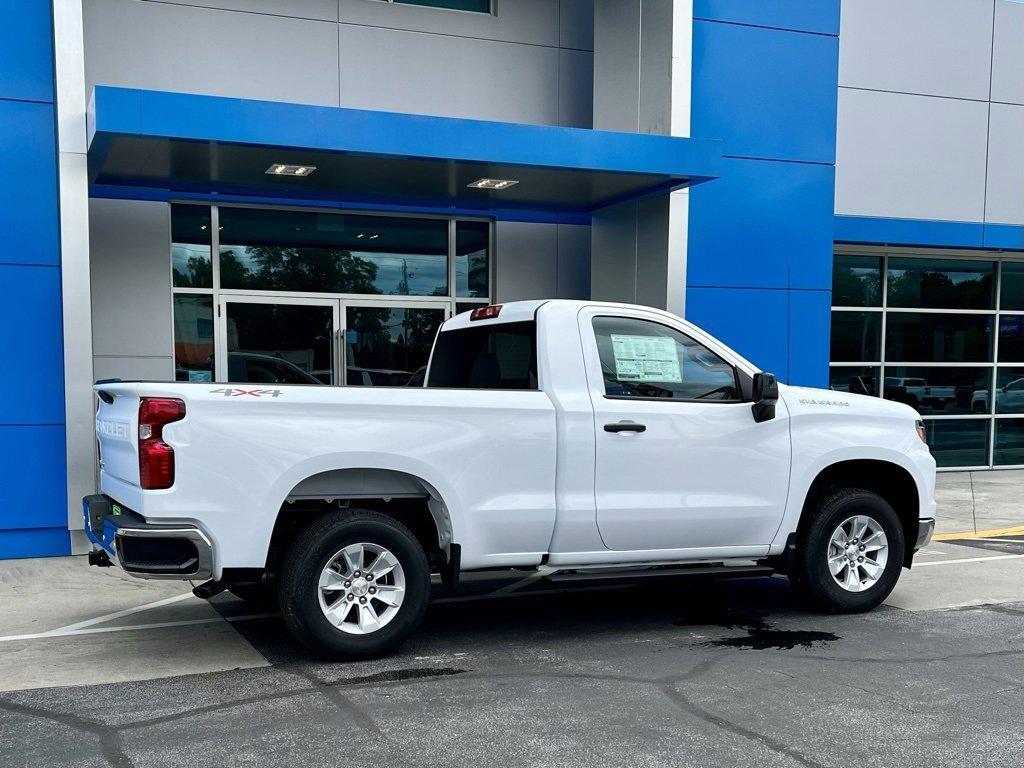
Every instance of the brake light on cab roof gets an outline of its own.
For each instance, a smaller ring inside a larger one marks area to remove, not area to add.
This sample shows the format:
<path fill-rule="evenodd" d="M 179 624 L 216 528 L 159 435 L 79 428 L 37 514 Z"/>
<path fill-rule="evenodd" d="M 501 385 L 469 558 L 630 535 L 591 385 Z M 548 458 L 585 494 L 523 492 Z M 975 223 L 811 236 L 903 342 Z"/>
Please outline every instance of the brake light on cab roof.
<path fill-rule="evenodd" d="M 473 321 L 487 319 L 492 319 L 498 317 L 502 308 L 502 305 L 492 305 L 475 309 L 471 312 L 470 321 Z"/>

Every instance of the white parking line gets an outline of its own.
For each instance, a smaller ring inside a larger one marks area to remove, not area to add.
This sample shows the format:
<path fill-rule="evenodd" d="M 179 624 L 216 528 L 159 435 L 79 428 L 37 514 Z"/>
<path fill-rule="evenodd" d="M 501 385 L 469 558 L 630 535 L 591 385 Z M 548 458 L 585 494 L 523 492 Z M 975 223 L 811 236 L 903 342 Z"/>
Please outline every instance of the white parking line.
<path fill-rule="evenodd" d="M 191 591 L 183 594 L 166 598 L 139 606 L 96 617 L 47 631 L 39 634 L 43 635 L 54 634 L 65 634 L 69 632 L 138 613 L 144 611 L 183 601 L 194 596 Z"/>
<path fill-rule="evenodd" d="M 276 617 L 280 615 L 279 613 L 261 613 L 227 617 L 219 616 L 196 619 L 110 627 L 93 627 L 89 628 L 53 630 L 45 632 L 7 636 L 0 636 L 0 642 L 7 642 L 23 640 L 44 639 L 93 634 L 98 634 L 172 627 L 187 626 L 225 621 L 234 622 Z"/>
<path fill-rule="evenodd" d="M 915 567 L 924 567 L 942 565 L 963 564 L 981 562 L 1024 558 L 1024 554 L 1009 554 L 1005 555 L 1000 555 L 985 557 L 969 558 L 965 558 L 946 560 L 940 560 L 917 563 L 915 563 Z"/>

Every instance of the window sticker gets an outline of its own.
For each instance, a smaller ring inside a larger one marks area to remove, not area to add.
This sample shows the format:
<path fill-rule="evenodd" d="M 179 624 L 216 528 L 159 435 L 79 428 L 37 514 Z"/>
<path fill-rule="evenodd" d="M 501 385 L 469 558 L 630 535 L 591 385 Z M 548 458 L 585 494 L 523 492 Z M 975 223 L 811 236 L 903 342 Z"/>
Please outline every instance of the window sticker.
<path fill-rule="evenodd" d="M 676 349 L 676 342 L 671 337 L 610 334 L 616 369 L 616 378 L 621 381 L 682 383 L 680 362 Z"/>

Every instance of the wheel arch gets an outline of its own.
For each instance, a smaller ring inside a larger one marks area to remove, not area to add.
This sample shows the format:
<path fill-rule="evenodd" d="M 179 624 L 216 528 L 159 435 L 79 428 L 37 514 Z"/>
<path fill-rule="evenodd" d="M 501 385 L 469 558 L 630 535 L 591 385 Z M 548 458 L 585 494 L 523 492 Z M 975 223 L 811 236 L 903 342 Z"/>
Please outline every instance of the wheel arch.
<path fill-rule="evenodd" d="M 813 516 L 816 505 L 831 490 L 837 488 L 859 488 L 876 494 L 892 506 L 902 524 L 905 535 L 903 563 L 908 568 L 912 560 L 919 527 L 920 495 L 917 483 L 912 473 L 900 464 L 882 459 L 846 459 L 831 464 L 820 470 L 811 483 L 805 496 L 796 533 L 799 538 Z"/>

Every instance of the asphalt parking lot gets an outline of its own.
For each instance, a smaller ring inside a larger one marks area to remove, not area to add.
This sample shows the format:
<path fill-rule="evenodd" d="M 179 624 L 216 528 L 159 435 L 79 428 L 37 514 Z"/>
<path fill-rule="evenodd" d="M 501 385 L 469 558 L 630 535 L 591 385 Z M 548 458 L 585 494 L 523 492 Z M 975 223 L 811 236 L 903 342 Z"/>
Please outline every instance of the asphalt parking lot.
<path fill-rule="evenodd" d="M 865 616 L 823 616 L 806 611 L 783 578 L 680 580 L 565 586 L 536 580 L 475 583 L 457 600 L 441 594 L 416 637 L 392 657 L 372 662 L 324 664 L 294 644 L 277 616 L 257 613 L 231 596 L 218 596 L 212 605 L 184 596 L 180 584 L 141 582 L 86 566 L 81 558 L 5 564 L 0 583 L 14 595 L 0 641 L 0 764 L 4 766 L 580 766 L 849 766 L 1019 765 L 1024 741 L 1024 536 L 1001 536 L 929 546 L 885 606 Z M 49 600 L 63 615 L 38 609 L 55 584 L 77 584 L 64 599 Z"/>

